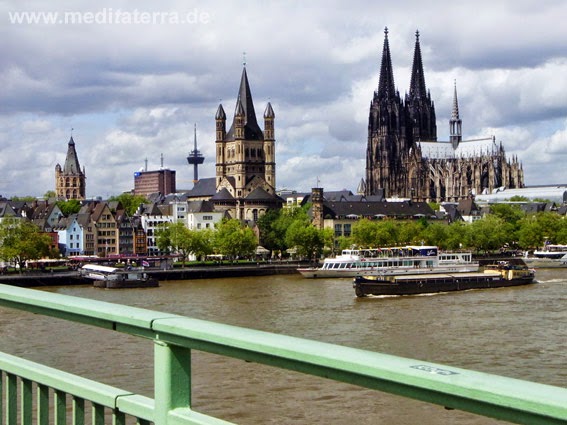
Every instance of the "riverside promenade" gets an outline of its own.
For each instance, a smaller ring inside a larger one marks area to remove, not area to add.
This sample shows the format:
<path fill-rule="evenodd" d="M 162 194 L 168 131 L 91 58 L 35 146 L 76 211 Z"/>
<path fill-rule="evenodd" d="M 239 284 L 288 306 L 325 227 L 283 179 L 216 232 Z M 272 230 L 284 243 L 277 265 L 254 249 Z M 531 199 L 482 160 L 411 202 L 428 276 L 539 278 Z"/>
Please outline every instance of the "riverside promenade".
<path fill-rule="evenodd" d="M 176 267 L 164 269 L 158 268 L 146 268 L 145 270 L 149 276 L 160 281 L 223 278 L 230 277 L 263 276 L 289 274 L 298 273 L 297 268 L 314 264 L 312 262 L 304 261 L 261 262 L 246 264 L 219 264 L 203 266 Z M 91 281 L 80 276 L 78 271 L 47 272 L 35 271 L 26 271 L 21 274 L 8 274 L 0 275 L 0 283 L 14 286 L 25 287 L 53 286 L 91 284 Z M 494 256 L 490 257 L 479 257 L 477 259 L 482 267 L 500 261 L 508 261 L 513 264 L 524 264 L 522 257 L 505 257 Z"/>
<path fill-rule="evenodd" d="M 262 262 L 236 265 L 224 264 L 205 266 L 198 266 L 164 269 L 149 268 L 145 270 L 149 276 L 159 281 L 203 279 L 230 277 L 264 276 L 283 274 L 296 274 L 297 268 L 307 263 L 297 262 Z M 64 271 L 62 272 L 25 272 L 21 274 L 10 274 L 0 275 L 0 283 L 15 286 L 26 287 L 92 284 L 92 281 L 81 277 L 78 271 Z"/>

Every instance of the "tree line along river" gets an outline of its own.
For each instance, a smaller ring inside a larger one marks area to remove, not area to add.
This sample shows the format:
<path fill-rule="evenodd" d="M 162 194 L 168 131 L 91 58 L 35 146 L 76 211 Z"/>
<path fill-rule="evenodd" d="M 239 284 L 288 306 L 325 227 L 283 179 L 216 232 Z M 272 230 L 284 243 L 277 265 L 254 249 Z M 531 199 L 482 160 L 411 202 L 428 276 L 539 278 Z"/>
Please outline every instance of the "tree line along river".
<path fill-rule="evenodd" d="M 185 315 L 196 318 L 327 342 L 564 387 L 567 386 L 567 269 L 543 270 L 536 272 L 537 284 L 519 287 L 469 291 L 421 296 L 356 298 L 350 279 L 304 279 L 297 275 L 288 275 L 163 282 L 158 289 L 101 290 L 86 286 L 47 287 L 42 290 Z M 323 379 L 196 351 L 193 356 L 193 409 L 239 424 L 416 424 L 487 424 L 502 423 L 494 420 Z M 69 322 L 3 308 L 0 312 L 0 340 L 3 351 L 129 390 L 153 397 L 153 347 L 150 341 Z"/>

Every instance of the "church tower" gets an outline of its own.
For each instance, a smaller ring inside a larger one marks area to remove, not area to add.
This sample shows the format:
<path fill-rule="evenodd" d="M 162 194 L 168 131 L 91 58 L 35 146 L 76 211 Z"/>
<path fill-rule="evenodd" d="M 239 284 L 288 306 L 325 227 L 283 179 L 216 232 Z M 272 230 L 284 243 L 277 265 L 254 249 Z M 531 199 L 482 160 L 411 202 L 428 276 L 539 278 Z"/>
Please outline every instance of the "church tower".
<path fill-rule="evenodd" d="M 71 199 L 84 200 L 86 191 L 86 179 L 84 169 L 81 171 L 75 147 L 75 144 L 72 135 L 68 143 L 68 149 L 66 159 L 62 169 L 59 163 L 55 166 L 56 197 L 68 200 Z"/>
<path fill-rule="evenodd" d="M 275 166 L 275 133 L 274 126 L 275 114 L 270 101 L 268 103 L 264 113 L 264 149 L 263 149 L 265 156 L 265 181 L 271 186 L 275 188 L 276 187 Z"/>
<path fill-rule="evenodd" d="M 405 103 L 407 108 L 409 121 L 408 126 L 411 131 L 410 137 L 414 142 L 425 141 L 437 141 L 436 126 L 436 118 L 434 105 L 429 92 L 426 88 L 419 37 L 419 30 L 415 34 L 416 37 L 409 93 L 406 96 Z"/>
<path fill-rule="evenodd" d="M 366 160 L 366 195 L 376 195 L 379 189 L 383 189 L 388 196 L 398 193 L 402 185 L 397 176 L 402 176 L 403 157 L 409 149 L 406 131 L 406 115 L 404 106 L 398 91 L 395 89 L 391 56 L 388 39 L 388 29 L 385 28 L 383 49 L 378 88 L 374 93 L 370 106 L 368 130 L 368 140 Z"/>
<path fill-rule="evenodd" d="M 222 204 L 234 218 L 255 220 L 268 209 L 281 204 L 281 199 L 275 195 L 276 175 L 275 148 L 275 115 L 272 105 L 268 102 L 264 112 L 264 131 L 260 127 L 257 120 L 246 68 L 244 64 L 232 124 L 226 132 L 226 113 L 220 104 L 215 116 L 216 126 L 216 194 L 212 199 L 218 205 Z"/>

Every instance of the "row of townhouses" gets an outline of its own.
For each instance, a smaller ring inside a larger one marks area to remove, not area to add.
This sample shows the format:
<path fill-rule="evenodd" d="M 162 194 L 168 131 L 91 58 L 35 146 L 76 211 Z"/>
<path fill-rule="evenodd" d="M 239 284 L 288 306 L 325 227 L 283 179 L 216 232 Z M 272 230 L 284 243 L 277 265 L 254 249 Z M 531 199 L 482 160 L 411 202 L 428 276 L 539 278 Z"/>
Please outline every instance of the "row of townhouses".
<path fill-rule="evenodd" d="M 95 255 L 103 257 L 121 254 L 136 255 L 157 255 L 161 253 L 157 246 L 157 231 L 166 223 L 181 222 L 191 229 L 197 230 L 211 228 L 224 217 L 223 213 L 214 211 L 211 203 L 207 201 L 190 201 L 173 199 L 166 203 L 141 204 L 135 214 L 130 216 L 118 201 L 83 201 L 79 212 L 65 216 L 54 201 L 16 201 L 4 200 L 0 201 L 0 221 L 10 218 L 16 218 L 31 221 L 52 238 L 52 248 L 57 248 L 63 256 L 80 256 Z"/>

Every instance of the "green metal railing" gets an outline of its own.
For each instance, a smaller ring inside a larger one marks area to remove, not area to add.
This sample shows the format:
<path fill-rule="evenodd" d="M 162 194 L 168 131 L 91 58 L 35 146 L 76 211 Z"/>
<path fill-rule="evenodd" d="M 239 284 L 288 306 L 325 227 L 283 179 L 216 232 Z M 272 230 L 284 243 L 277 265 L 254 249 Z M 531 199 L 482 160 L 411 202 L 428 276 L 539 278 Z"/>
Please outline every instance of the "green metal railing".
<path fill-rule="evenodd" d="M 279 335 L 142 309 L 86 299 L 15 287 L 0 285 L 0 305 L 108 329 L 154 340 L 154 400 L 6 354 L 0 354 L 0 371 L 5 376 L 0 381 L 0 393 L 4 393 L 0 406 L 0 416 L 9 425 L 18 423 L 18 415 L 22 425 L 30 424 L 34 415 L 39 425 L 48 424 L 49 393 L 53 394 L 51 405 L 55 424 L 64 424 L 67 403 L 70 399 L 73 423 L 80 424 L 84 422 L 86 400 L 90 403 L 93 424 L 104 424 L 105 410 L 111 414 L 113 423 L 124 424 L 126 415 L 134 417 L 139 424 L 153 422 L 158 425 L 223 424 L 229 423 L 191 410 L 191 350 L 197 350 L 300 372 L 402 396 L 520 424 L 567 424 L 567 389 L 502 377 L 494 375 L 303 339 Z M 35 385 L 37 395 L 34 403 L 32 385 Z"/>

